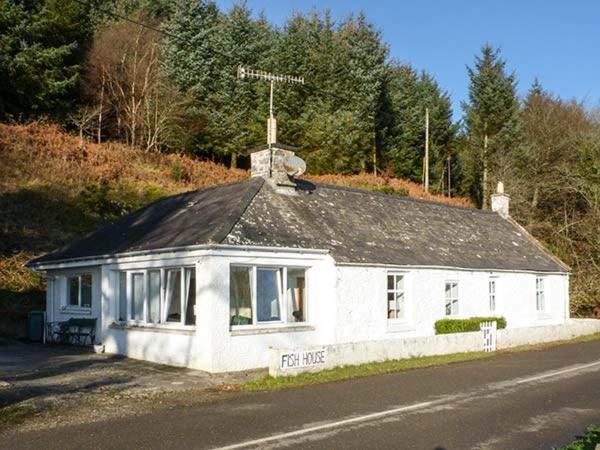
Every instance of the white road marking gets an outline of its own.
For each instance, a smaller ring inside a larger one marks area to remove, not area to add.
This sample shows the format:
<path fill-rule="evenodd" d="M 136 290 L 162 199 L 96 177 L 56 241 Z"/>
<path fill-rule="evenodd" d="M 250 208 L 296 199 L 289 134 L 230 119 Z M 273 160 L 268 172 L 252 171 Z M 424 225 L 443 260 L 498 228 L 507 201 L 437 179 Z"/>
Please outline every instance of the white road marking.
<path fill-rule="evenodd" d="M 516 381 L 516 384 L 520 384 L 527 383 L 557 376 L 568 373 L 580 371 L 588 368 L 598 366 L 600 365 L 600 360 L 592 363 L 580 365 L 571 366 L 564 369 L 557 370 L 544 373 L 540 375 L 522 379 Z"/>
<path fill-rule="evenodd" d="M 378 412 L 352 417 L 315 426 L 252 440 L 217 448 L 216 450 L 230 450 L 257 446 L 304 435 L 311 433 L 322 431 L 373 420 L 400 413 L 407 412 L 412 412 L 451 402 L 458 403 L 456 395 L 450 395 L 435 400 L 408 405 L 401 406 Z M 518 378 L 490 385 L 487 389 L 494 390 L 493 385 L 507 387 L 511 385 L 517 385 L 534 382 L 559 376 L 570 373 L 575 373 L 593 367 L 600 366 L 600 360 L 586 364 L 579 364 L 561 369 L 542 373 L 538 375 L 526 378 Z"/>

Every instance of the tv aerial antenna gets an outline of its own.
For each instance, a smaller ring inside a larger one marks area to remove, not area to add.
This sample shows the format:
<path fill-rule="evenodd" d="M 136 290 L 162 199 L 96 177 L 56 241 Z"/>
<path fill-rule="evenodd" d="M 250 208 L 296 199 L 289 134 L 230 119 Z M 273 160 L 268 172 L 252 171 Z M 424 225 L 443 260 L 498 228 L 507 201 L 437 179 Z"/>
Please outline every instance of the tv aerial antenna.
<path fill-rule="evenodd" d="M 304 84 L 304 78 L 295 76 L 274 74 L 272 73 L 260 70 L 253 70 L 239 65 L 237 75 L 239 80 L 262 80 L 270 82 L 270 92 L 269 113 L 269 117 L 267 125 L 267 143 L 270 147 L 277 142 L 277 126 L 273 111 L 273 99 L 275 83 Z"/>

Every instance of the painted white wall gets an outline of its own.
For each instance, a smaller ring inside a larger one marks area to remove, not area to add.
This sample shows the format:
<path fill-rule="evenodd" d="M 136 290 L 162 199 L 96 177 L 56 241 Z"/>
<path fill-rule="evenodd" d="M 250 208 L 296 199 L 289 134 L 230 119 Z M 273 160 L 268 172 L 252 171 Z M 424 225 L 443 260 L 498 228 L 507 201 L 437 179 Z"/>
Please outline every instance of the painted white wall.
<path fill-rule="evenodd" d="M 101 298 L 102 294 L 101 279 L 101 267 L 87 267 L 80 269 L 56 270 L 48 273 L 47 278 L 46 305 L 47 322 L 54 322 L 65 321 L 71 318 L 98 318 L 97 329 L 101 329 Z M 90 309 L 82 309 L 68 306 L 68 277 L 81 275 L 84 274 L 92 274 L 92 304 Z"/>
<path fill-rule="evenodd" d="M 446 281 L 459 281 L 459 318 L 496 315 L 506 317 L 509 328 L 562 324 L 568 315 L 568 275 L 545 275 L 546 312 L 539 315 L 535 309 L 535 273 L 485 272 L 431 268 L 396 268 L 338 265 L 324 252 L 281 250 L 205 249 L 187 252 L 176 252 L 114 259 L 100 267 L 49 271 L 48 276 L 58 281 L 55 287 L 48 290 L 48 320 L 65 320 L 78 314 L 60 310 L 61 291 L 57 287 L 66 275 L 84 272 L 93 274 L 92 310 L 82 317 L 99 317 L 98 340 L 106 344 L 106 351 L 155 362 L 195 368 L 213 372 L 233 371 L 268 367 L 270 348 L 302 348 L 314 346 L 386 340 L 391 341 L 434 335 L 434 322 L 444 317 L 444 289 Z M 196 329 L 166 329 L 147 327 L 115 326 L 118 312 L 117 275 L 119 270 L 196 266 Z M 289 326 L 284 324 L 242 329 L 230 327 L 229 270 L 232 264 L 285 267 L 303 267 L 307 269 L 307 323 Z M 387 272 L 404 273 L 408 313 L 406 321 L 388 321 L 387 316 Z M 496 279 L 496 312 L 489 311 L 488 284 L 491 275 Z"/>
<path fill-rule="evenodd" d="M 322 351 L 325 355 L 323 364 L 316 366 L 289 368 L 281 368 L 281 358 L 284 354 L 294 352 L 296 348 L 276 348 L 270 349 L 270 358 L 269 373 L 274 376 L 282 376 L 295 375 L 305 372 L 312 372 L 339 366 L 363 364 L 369 362 L 402 359 L 425 356 L 483 351 L 483 332 L 478 332 L 460 333 L 406 338 L 399 341 L 395 339 L 386 339 L 334 344 L 321 346 L 303 347 L 302 351 Z M 600 332 L 600 320 L 592 319 L 571 319 L 561 324 L 497 330 L 497 348 L 501 349 L 523 345 L 557 341 Z"/>
<path fill-rule="evenodd" d="M 342 343 L 378 339 L 400 338 L 433 335 L 435 321 L 445 318 L 445 281 L 457 281 L 459 285 L 459 312 L 456 318 L 466 318 L 476 316 L 505 316 L 509 328 L 559 324 L 565 321 L 568 302 L 568 275 L 544 275 L 546 312 L 540 314 L 536 310 L 535 283 L 537 274 L 530 273 L 492 272 L 422 268 L 395 268 L 352 266 L 338 266 L 336 303 L 337 315 L 336 341 Z M 405 273 L 405 296 L 407 304 L 408 321 L 387 320 L 387 287 L 386 282 L 388 273 Z M 496 283 L 496 311 L 489 310 L 488 282 L 492 276 Z"/>

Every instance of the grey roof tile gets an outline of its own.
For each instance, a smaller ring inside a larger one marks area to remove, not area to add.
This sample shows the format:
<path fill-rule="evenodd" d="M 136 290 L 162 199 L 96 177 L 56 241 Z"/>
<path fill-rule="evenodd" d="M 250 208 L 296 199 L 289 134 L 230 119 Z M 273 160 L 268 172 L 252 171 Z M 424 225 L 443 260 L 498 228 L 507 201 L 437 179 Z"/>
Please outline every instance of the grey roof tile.
<path fill-rule="evenodd" d="M 242 182 L 195 191 L 166 198 L 145 207 L 60 250 L 33 261 L 29 264 L 75 258 L 106 255 L 135 251 L 214 243 L 260 246 L 327 249 L 337 262 L 394 265 L 440 266 L 492 270 L 519 270 L 565 272 L 569 269 L 542 248 L 524 229 L 492 212 L 446 205 L 438 203 L 335 186 L 299 182 L 298 196 L 280 195 L 259 177 Z"/>

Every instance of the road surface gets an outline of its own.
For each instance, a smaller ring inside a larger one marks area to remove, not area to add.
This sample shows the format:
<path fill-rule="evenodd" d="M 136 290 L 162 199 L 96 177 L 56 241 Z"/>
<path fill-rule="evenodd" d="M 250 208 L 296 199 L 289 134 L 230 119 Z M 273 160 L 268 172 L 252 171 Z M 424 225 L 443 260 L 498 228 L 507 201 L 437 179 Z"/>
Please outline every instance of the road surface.
<path fill-rule="evenodd" d="M 221 401 L 177 410 L 152 412 L 147 415 L 36 432 L 12 434 L 0 442 L 0 447 L 13 449 L 92 448 L 128 449 L 153 448 L 233 448 L 396 449 L 548 449 L 570 442 L 590 424 L 600 424 L 600 341 L 563 345 L 545 350 L 501 355 L 488 359 L 277 392 L 229 396 Z"/>

